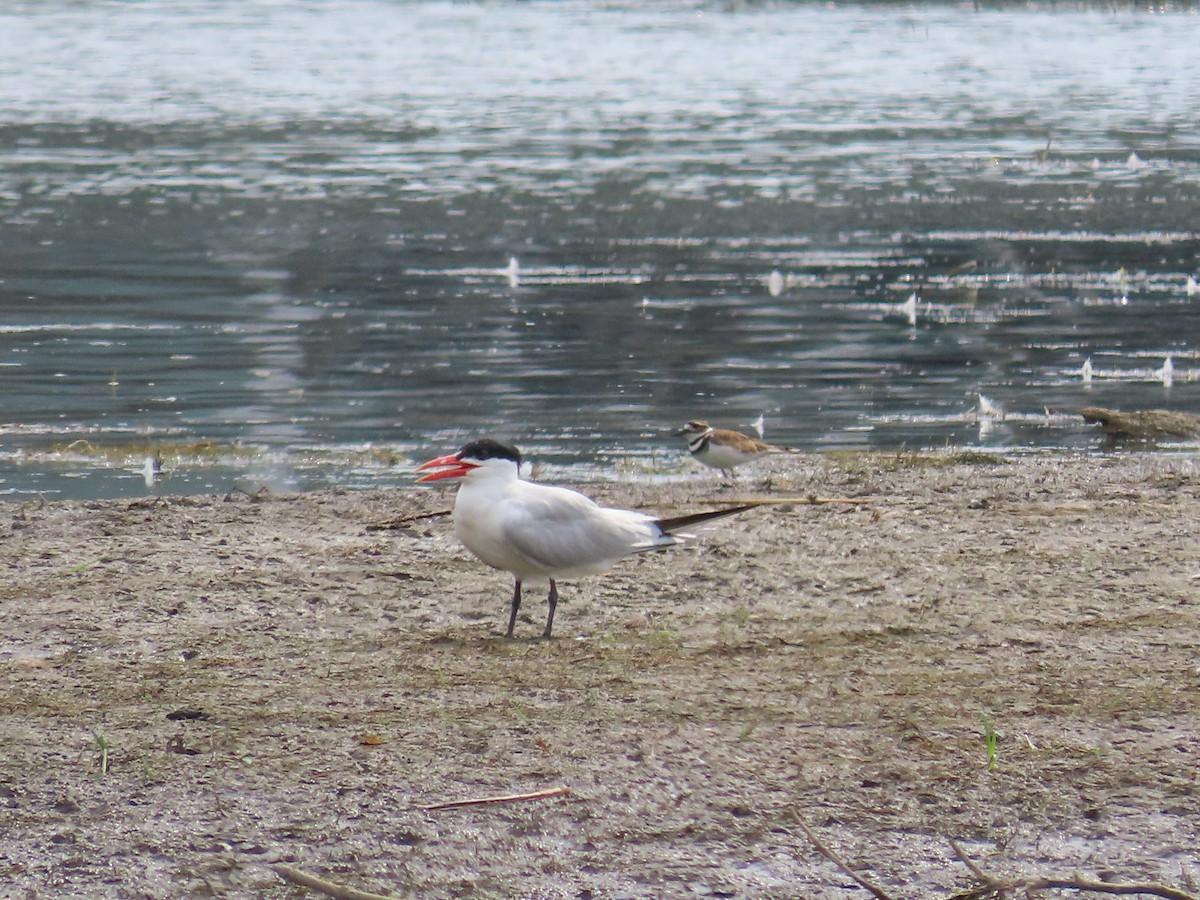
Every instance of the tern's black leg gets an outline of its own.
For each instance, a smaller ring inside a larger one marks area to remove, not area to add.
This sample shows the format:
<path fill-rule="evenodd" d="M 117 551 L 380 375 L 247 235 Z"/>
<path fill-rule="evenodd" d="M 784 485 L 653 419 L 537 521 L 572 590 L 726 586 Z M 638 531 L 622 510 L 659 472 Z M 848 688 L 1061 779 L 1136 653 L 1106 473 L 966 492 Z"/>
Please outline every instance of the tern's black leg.
<path fill-rule="evenodd" d="M 506 635 L 507 638 L 513 638 L 515 623 L 520 605 L 521 601 L 521 588 L 522 584 L 520 578 L 516 578 L 514 594 L 511 603 L 511 607 L 510 618 Z"/>
<path fill-rule="evenodd" d="M 550 586 L 548 598 L 548 615 L 543 637 L 548 640 L 551 637 L 553 621 L 558 598 L 556 583 L 554 579 L 550 579 Z"/>

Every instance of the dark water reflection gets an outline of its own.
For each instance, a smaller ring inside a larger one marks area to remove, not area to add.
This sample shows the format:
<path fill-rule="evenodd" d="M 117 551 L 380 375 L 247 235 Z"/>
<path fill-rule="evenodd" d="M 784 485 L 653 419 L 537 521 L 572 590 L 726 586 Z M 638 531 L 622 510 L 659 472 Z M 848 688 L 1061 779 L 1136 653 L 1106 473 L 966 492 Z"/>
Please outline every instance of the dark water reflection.
<path fill-rule="evenodd" d="M 746 429 L 761 415 L 771 439 L 805 448 L 931 446 L 1094 447 L 1075 412 L 1085 404 L 1196 409 L 1200 130 L 1195 117 L 1194 14 L 794 5 L 733 10 L 679 5 L 376 3 L 332 5 L 42 3 L 0 12 L 0 149 L 0 374 L 6 399 L 0 442 L 1 491 L 138 492 L 142 442 L 238 444 L 219 466 L 175 473 L 170 489 L 212 489 L 243 473 L 294 485 L 405 481 L 394 462 L 486 432 L 506 435 L 571 473 L 690 471 L 668 431 L 695 416 Z M 118 449 L 104 468 L 72 440 Z M 1006 409 L 1005 416 L 978 417 L 980 393 Z"/>

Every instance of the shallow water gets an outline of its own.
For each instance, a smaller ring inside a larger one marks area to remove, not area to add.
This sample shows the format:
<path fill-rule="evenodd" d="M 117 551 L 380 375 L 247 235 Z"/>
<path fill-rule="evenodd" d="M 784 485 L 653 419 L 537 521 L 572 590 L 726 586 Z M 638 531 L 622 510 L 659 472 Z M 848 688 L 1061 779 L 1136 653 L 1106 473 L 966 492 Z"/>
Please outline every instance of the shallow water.
<path fill-rule="evenodd" d="M 940 6 L 830 8 L 806 4 L 745 7 L 568 3 L 379 3 L 41 4 L 7 6 L 0 23 L 0 371 L 6 402 L 0 429 L 0 493 L 69 496 L 143 494 L 142 459 L 158 445 L 174 448 L 161 491 L 226 490 L 238 477 L 286 488 L 408 482 L 408 462 L 485 432 L 508 437 L 570 478 L 693 473 L 672 431 L 690 417 L 748 430 L 761 417 L 768 439 L 805 449 L 929 447 L 1094 448 L 1099 440 L 1076 416 L 1081 405 L 1196 409 L 1200 155 L 1193 15 Z M 981 394 L 1004 413 L 979 416 Z"/>

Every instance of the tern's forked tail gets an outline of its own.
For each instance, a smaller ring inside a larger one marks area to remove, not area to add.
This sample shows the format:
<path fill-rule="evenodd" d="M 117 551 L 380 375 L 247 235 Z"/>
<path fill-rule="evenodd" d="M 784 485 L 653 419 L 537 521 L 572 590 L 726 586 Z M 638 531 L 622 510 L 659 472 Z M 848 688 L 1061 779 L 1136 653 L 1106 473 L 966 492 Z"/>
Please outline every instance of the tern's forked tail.
<path fill-rule="evenodd" d="M 705 522 L 725 517 L 756 508 L 762 504 L 743 504 L 681 516 L 654 520 L 653 524 L 657 526 L 664 535 L 673 535 L 680 529 Z"/>

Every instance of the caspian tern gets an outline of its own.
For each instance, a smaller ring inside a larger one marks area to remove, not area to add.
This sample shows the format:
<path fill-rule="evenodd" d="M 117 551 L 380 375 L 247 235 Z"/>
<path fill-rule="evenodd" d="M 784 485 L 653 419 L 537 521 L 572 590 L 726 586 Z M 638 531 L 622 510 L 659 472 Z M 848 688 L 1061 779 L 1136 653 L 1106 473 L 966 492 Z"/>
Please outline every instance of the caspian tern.
<path fill-rule="evenodd" d="M 705 465 L 720 470 L 727 479 L 734 467 L 771 453 L 794 453 L 799 452 L 790 448 L 769 444 L 737 431 L 713 428 L 707 422 L 694 420 L 685 424 L 675 435 L 686 437 L 689 450 L 694 458 Z"/>
<path fill-rule="evenodd" d="M 739 505 L 660 520 L 637 511 L 603 507 L 583 495 L 568 489 L 519 479 L 521 456 L 515 447 L 488 438 L 470 442 L 454 453 L 433 459 L 417 467 L 419 483 L 462 478 L 453 507 L 454 532 L 464 546 L 485 564 L 514 574 L 515 585 L 506 637 L 512 638 L 525 583 L 549 581 L 548 612 L 543 638 L 550 638 L 558 596 L 557 579 L 604 573 L 625 556 L 678 544 L 687 536 L 677 530 L 753 508 L 755 504 Z"/>

